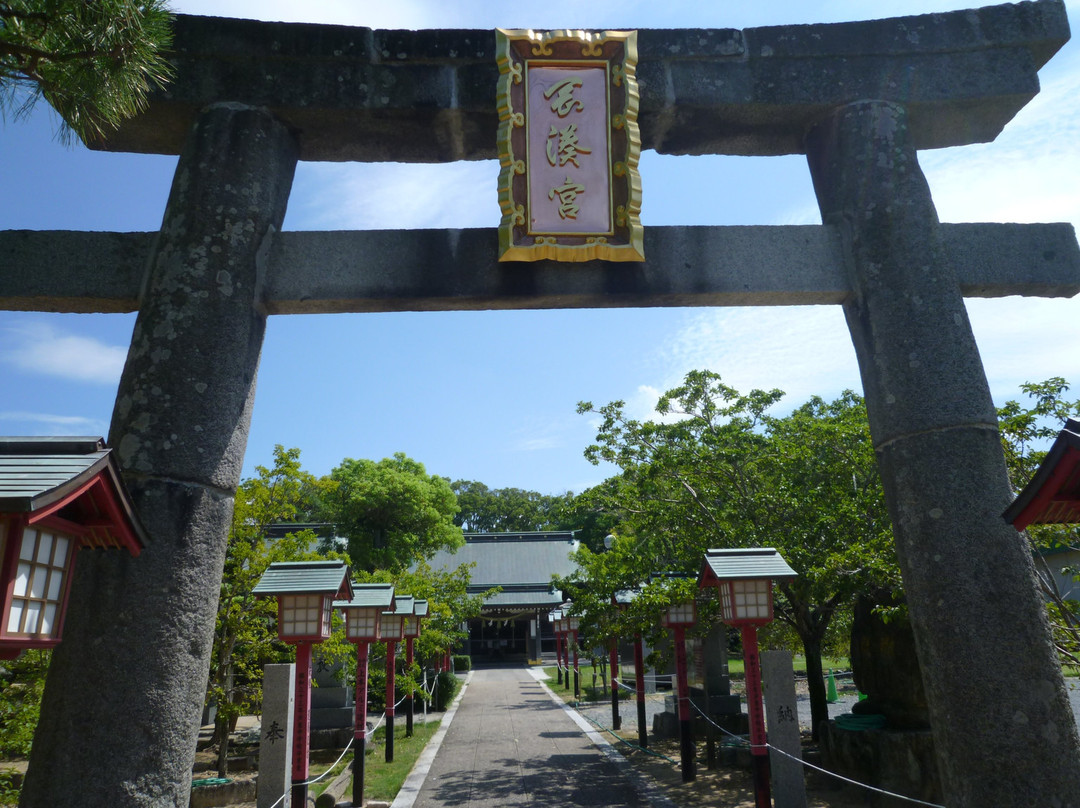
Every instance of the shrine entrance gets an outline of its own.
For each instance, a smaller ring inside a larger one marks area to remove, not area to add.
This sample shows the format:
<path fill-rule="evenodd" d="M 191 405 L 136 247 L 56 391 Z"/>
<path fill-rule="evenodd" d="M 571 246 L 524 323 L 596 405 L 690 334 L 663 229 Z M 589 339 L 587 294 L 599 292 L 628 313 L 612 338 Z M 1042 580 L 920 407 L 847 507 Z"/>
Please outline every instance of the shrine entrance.
<path fill-rule="evenodd" d="M 23 797 L 24 805 L 185 805 L 234 492 L 240 475 L 266 318 L 273 314 L 417 310 L 822 304 L 842 305 L 854 343 L 919 651 L 949 806 L 1066 805 L 1080 792 L 1080 747 L 1025 544 L 1000 517 L 1011 497 L 987 383 L 963 305 L 963 295 L 1074 295 L 1080 288 L 1080 251 L 1070 225 L 940 224 L 917 151 L 992 140 L 1038 89 L 1038 70 L 1070 36 L 1062 1 L 1046 1 L 874 22 L 736 30 L 650 30 L 638 32 L 641 147 L 667 154 L 806 155 L 823 223 L 815 227 L 661 227 L 644 230 L 642 263 L 499 262 L 496 229 L 401 232 L 280 232 L 297 160 L 436 162 L 496 158 L 495 40 L 493 31 L 391 31 L 180 17 L 175 28 L 176 81 L 97 149 L 180 154 L 165 218 L 158 234 L 0 232 L 0 251 L 13 269 L 0 277 L 0 308 L 51 311 L 136 311 L 138 315 L 109 436 L 151 541 L 139 558 L 87 557 L 76 570 L 64 643 L 55 654 Z M 124 711 L 108 706 L 116 693 L 124 693 Z"/>

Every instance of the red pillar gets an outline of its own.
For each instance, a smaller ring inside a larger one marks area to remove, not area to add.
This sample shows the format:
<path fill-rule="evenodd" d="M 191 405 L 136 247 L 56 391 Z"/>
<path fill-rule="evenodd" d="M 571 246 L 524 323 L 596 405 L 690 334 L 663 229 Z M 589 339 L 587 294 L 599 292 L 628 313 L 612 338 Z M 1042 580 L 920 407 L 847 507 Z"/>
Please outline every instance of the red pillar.
<path fill-rule="evenodd" d="M 618 706 L 618 679 L 618 657 L 617 638 L 612 637 L 610 641 L 609 659 L 610 669 L 612 714 L 613 730 L 617 731 L 621 729 L 621 718 Z"/>
<path fill-rule="evenodd" d="M 571 642 L 573 650 L 573 672 L 574 694 L 575 699 L 580 699 L 580 689 L 579 666 L 577 636 L 576 632 L 571 632 L 569 636 L 569 641 Z"/>
<path fill-rule="evenodd" d="M 393 761 L 394 753 L 395 680 L 396 666 L 395 662 L 396 650 L 396 641 L 387 640 L 386 645 L 386 696 L 385 715 L 386 733 L 385 762 L 389 763 Z"/>
<path fill-rule="evenodd" d="M 756 627 L 751 625 L 741 627 L 750 734 L 750 738 L 755 792 L 755 808 L 770 808 L 771 804 L 769 759 L 764 721 L 760 665 Z"/>
<path fill-rule="evenodd" d="M 648 748 L 648 740 L 645 695 L 644 666 L 643 641 L 641 635 L 636 634 L 634 644 L 635 684 L 639 739 L 639 745 L 643 748 Z"/>
<path fill-rule="evenodd" d="M 696 776 L 695 753 L 690 712 L 687 663 L 685 645 L 685 628 L 681 626 L 674 626 L 674 638 L 676 661 L 676 680 L 680 734 L 682 780 L 686 782 L 694 780 Z"/>
<path fill-rule="evenodd" d="M 367 696 L 368 674 L 368 655 L 369 647 L 366 641 L 357 642 L 357 670 L 355 704 L 353 786 L 354 799 L 358 805 L 363 805 L 364 773 L 366 742 Z"/>
<path fill-rule="evenodd" d="M 414 708 L 413 693 L 413 687 L 410 679 L 408 687 L 408 694 L 406 700 L 406 737 L 412 737 L 413 733 Z M 414 638 L 410 637 L 406 639 L 406 672 L 410 674 L 414 660 Z"/>
<path fill-rule="evenodd" d="M 296 669 L 294 699 L 294 741 L 293 748 L 291 808 L 306 808 L 307 798 L 307 782 L 309 770 L 310 706 L 312 645 L 308 642 L 299 642 L 296 647 Z"/>

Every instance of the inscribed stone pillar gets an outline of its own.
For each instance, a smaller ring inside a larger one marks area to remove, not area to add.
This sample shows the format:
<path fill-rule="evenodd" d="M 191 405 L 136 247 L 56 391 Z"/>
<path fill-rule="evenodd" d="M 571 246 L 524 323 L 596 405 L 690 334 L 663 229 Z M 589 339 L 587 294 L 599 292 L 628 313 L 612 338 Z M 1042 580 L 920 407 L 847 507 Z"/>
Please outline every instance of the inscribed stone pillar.
<path fill-rule="evenodd" d="M 770 748 L 771 790 L 774 800 L 774 808 L 807 808 L 804 770 L 801 763 L 802 757 L 801 741 L 792 654 L 787 650 L 762 651 L 760 656 L 763 684 L 767 735 Z"/>
<path fill-rule="evenodd" d="M 262 268 L 273 234 L 281 227 L 298 152 L 294 136 L 266 112 L 231 103 L 208 106 L 197 118 L 178 164 L 162 226 L 151 254 L 139 312 L 114 411 L 109 442 L 116 449 L 130 492 L 152 542 L 137 559 L 124 553 L 82 552 L 77 561 L 63 642 L 54 655 L 21 803 L 25 806 L 78 805 L 84 808 L 187 806 L 199 719 L 207 681 L 216 609 L 235 490 L 240 476 L 266 318 L 260 302 Z"/>
<path fill-rule="evenodd" d="M 294 711 L 296 666 L 292 664 L 273 664 L 264 666 L 264 671 L 257 788 L 257 808 L 271 808 L 283 804 L 282 796 L 290 792 L 292 785 L 292 752 L 294 733 Z"/>
<path fill-rule="evenodd" d="M 853 294 L 843 306 L 858 358 L 874 442 L 893 529 L 919 655 L 947 804 L 952 808 L 1080 805 L 1080 745 L 1034 578 L 1032 560 L 1024 539 L 999 516 L 1011 499 L 994 408 L 956 278 L 942 248 L 936 212 L 909 136 L 905 109 L 890 103 L 866 100 L 836 110 L 807 136 L 807 154 L 824 223 L 839 228 Z"/>

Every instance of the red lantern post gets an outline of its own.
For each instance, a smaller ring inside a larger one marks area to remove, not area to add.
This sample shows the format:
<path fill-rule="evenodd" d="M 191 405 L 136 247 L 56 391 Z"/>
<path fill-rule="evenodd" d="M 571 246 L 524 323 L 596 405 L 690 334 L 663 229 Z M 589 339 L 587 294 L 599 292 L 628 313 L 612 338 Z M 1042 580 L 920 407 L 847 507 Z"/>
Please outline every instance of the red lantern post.
<path fill-rule="evenodd" d="M 415 641 L 421 634 L 421 622 L 428 614 L 428 600 L 415 599 L 413 605 L 413 616 L 407 619 L 405 627 L 406 649 L 406 670 L 411 672 L 414 661 Z M 410 678 L 408 686 L 408 694 L 406 698 L 406 737 L 413 737 L 414 711 L 414 684 Z"/>
<path fill-rule="evenodd" d="M 366 584 L 354 584 L 354 597 L 348 601 L 338 601 L 333 605 L 344 613 L 347 639 L 357 645 L 357 662 L 354 733 L 353 787 L 354 801 L 358 806 L 363 804 L 365 754 L 367 734 L 368 668 L 370 643 L 378 641 L 382 613 L 394 607 L 394 590 L 392 584 L 370 583 Z"/>
<path fill-rule="evenodd" d="M 352 600 L 353 594 L 348 565 L 339 561 L 314 561 L 310 562 L 275 562 L 268 567 L 253 591 L 257 597 L 276 596 L 278 603 L 278 634 L 282 641 L 296 645 L 296 681 L 295 685 L 292 808 L 306 808 L 309 764 L 311 664 L 312 645 L 328 638 L 331 632 L 331 615 L 335 598 Z"/>
<path fill-rule="evenodd" d="M 410 596 L 396 596 L 394 611 L 383 612 L 380 628 L 381 640 L 386 643 L 386 686 L 385 709 L 386 731 L 385 763 L 393 762 L 394 754 L 395 684 L 396 680 L 396 651 L 397 643 L 404 638 L 404 630 L 406 618 L 412 615 L 414 599 Z"/>
<path fill-rule="evenodd" d="M 573 687 L 575 699 L 580 699 L 580 680 L 579 669 L 578 644 L 577 637 L 580 625 L 580 618 L 574 616 L 564 617 L 568 638 L 568 642 L 571 644 L 573 652 Z"/>
<path fill-rule="evenodd" d="M 672 606 L 664 614 L 663 625 L 673 630 L 676 661 L 676 673 L 678 710 L 680 729 L 681 763 L 682 781 L 687 782 L 694 780 L 696 776 L 695 751 L 690 711 L 687 664 L 685 644 L 685 630 L 696 622 L 696 604 L 693 601 Z"/>
<path fill-rule="evenodd" d="M 549 617 L 552 627 L 555 640 L 555 645 L 557 664 L 557 684 L 561 685 L 563 681 L 562 662 L 561 625 L 562 611 L 557 609 L 550 612 Z"/>
<path fill-rule="evenodd" d="M 756 808 L 771 808 L 769 760 L 762 697 L 760 666 L 756 628 L 773 620 L 773 579 L 796 577 L 796 573 L 773 548 L 754 548 L 738 550 L 724 550 L 708 549 L 698 581 L 701 588 L 715 586 L 719 592 L 723 623 L 740 628 L 742 636 L 755 789 Z"/>

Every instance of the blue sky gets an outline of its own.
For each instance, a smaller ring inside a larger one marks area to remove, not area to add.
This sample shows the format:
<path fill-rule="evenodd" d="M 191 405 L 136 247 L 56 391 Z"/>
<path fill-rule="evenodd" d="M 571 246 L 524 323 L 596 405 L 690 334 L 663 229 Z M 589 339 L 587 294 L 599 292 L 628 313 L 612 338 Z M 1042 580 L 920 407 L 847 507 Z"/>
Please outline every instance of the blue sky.
<path fill-rule="evenodd" d="M 779 387 L 789 408 L 816 394 L 828 397 L 860 386 L 853 348 L 838 306 L 758 309 L 653 309 L 278 316 L 269 319 L 244 474 L 271 460 L 274 444 L 300 447 L 306 468 L 324 475 L 345 456 L 379 459 L 400 450 L 424 463 L 430 473 L 552 493 L 587 488 L 611 472 L 588 464 L 581 453 L 596 435 L 591 420 L 574 412 L 577 401 L 625 400 L 634 416 L 647 417 L 658 393 L 677 384 L 689 369 L 710 368 L 739 390 Z M 455 27 L 613 28 L 730 27 L 841 21 L 968 8 L 973 3 L 923 0 L 865 3 L 852 0 L 741 3 L 692 0 L 525 3 L 508 15 L 506 2 L 432 0 L 283 2 L 278 0 L 189 0 L 172 4 L 177 12 L 392 28 Z M 993 143 L 919 154 L 942 221 L 1080 221 L 1080 44 L 1071 41 L 1040 73 L 1043 90 Z M 156 230 L 160 224 L 176 158 L 109 154 L 58 144 L 50 114 L 43 107 L 28 119 L 0 124 L 0 229 Z M 53 315 L 0 311 L 0 369 L 6 378 L 0 408 L 0 434 L 105 434 L 135 315 Z M 285 229 L 495 227 L 499 219 L 494 161 L 433 166 L 386 164 L 300 164 L 285 220 Z M 815 224 L 819 219 L 804 158 L 672 158 L 645 152 L 641 162 L 644 225 Z M 1019 383 L 1060 375 L 1080 385 L 1080 301 L 1013 298 L 967 303 L 996 402 L 1017 397 Z M 1080 1 L 1067 4 L 1074 27 L 1080 19 Z M 715 202 L 699 204 L 705 187 Z"/>

